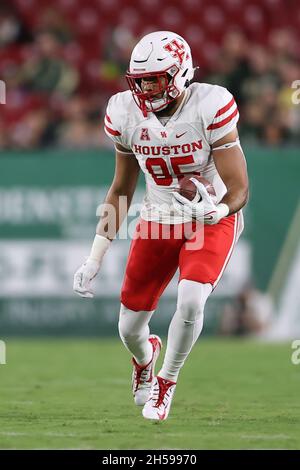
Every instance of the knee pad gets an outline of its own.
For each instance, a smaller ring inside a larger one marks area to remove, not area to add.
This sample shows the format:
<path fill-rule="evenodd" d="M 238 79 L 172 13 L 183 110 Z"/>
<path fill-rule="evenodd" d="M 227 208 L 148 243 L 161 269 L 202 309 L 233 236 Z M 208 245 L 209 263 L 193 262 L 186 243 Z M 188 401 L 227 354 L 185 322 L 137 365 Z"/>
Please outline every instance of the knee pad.
<path fill-rule="evenodd" d="M 180 282 L 178 288 L 178 293 L 177 310 L 185 323 L 194 323 L 202 318 L 205 304 L 208 297 L 212 290 L 211 284 L 203 284 L 193 281 L 183 279 Z"/>
<path fill-rule="evenodd" d="M 120 336 L 124 338 L 131 338 L 138 337 L 141 331 L 147 326 L 150 319 L 154 311 L 141 311 L 137 312 L 129 309 L 122 304 L 121 303 L 119 318 L 118 327 Z"/>
<path fill-rule="evenodd" d="M 130 336 L 131 332 L 131 328 L 130 313 L 134 313 L 133 312 L 122 304 L 121 304 L 119 316 L 118 328 L 120 336 L 124 338 Z"/>

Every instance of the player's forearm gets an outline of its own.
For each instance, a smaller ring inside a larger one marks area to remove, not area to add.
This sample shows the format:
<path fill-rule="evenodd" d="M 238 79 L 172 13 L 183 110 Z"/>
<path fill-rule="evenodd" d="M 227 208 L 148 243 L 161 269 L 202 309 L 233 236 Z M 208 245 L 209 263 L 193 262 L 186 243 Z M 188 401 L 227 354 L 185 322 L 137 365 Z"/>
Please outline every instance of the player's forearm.
<path fill-rule="evenodd" d="M 103 203 L 100 208 L 100 218 L 96 229 L 96 233 L 88 259 L 88 261 L 96 262 L 99 270 L 100 264 L 104 255 L 109 247 L 111 242 L 116 235 L 123 221 L 127 214 L 132 199 L 133 193 L 125 193 L 119 190 L 112 185 Z"/>
<path fill-rule="evenodd" d="M 240 210 L 248 201 L 248 180 L 247 167 L 245 157 L 241 147 L 236 139 L 238 138 L 237 130 L 236 129 L 215 144 L 222 147 L 213 148 L 213 157 L 216 168 L 219 174 L 226 186 L 227 192 L 220 204 L 227 204 L 229 211 L 227 215 L 232 214 Z M 225 145 L 231 145 L 233 141 L 234 145 L 227 149 Z"/>
<path fill-rule="evenodd" d="M 248 200 L 249 194 L 248 186 L 242 186 L 234 187 L 235 186 L 228 188 L 228 190 L 226 194 L 220 202 L 220 204 L 225 204 L 227 205 L 229 209 L 229 213 L 227 214 L 229 215 L 233 214 L 237 212 L 246 204 Z"/>
<path fill-rule="evenodd" d="M 101 207 L 100 218 L 96 229 L 96 233 L 101 236 L 105 237 L 111 240 L 116 236 L 123 221 L 127 215 L 132 199 L 134 193 L 124 191 L 113 186 L 111 186 L 110 190 L 109 190 L 104 202 Z"/>

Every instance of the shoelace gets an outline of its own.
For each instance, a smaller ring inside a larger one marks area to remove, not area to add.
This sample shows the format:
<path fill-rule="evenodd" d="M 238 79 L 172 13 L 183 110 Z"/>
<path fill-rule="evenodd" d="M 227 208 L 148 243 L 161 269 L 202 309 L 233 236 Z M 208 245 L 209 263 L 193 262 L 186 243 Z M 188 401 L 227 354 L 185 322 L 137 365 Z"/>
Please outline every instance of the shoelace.
<path fill-rule="evenodd" d="M 172 385 L 164 381 L 158 382 L 158 379 L 157 381 L 154 388 L 150 398 L 152 400 L 155 402 L 154 406 L 158 408 L 162 403 L 165 407 L 166 406 L 171 395 Z"/>
<path fill-rule="evenodd" d="M 151 373 L 151 361 L 149 365 L 144 368 L 136 367 L 135 365 L 135 374 L 134 379 L 136 384 L 135 388 L 135 392 L 141 383 L 142 382 L 150 382 L 151 380 L 151 374 L 149 378 L 148 377 L 149 373 Z"/>
<path fill-rule="evenodd" d="M 157 347 L 152 345 L 153 349 L 153 353 L 152 358 L 150 362 L 146 367 L 142 368 L 139 366 L 134 362 L 132 363 L 135 365 L 134 372 L 135 370 L 134 380 L 136 385 L 135 386 L 135 391 L 137 391 L 139 384 L 140 386 L 141 381 L 151 383 L 152 381 L 152 373 L 151 368 L 156 348 Z M 150 374 L 149 378 L 148 379 L 148 374 Z"/>

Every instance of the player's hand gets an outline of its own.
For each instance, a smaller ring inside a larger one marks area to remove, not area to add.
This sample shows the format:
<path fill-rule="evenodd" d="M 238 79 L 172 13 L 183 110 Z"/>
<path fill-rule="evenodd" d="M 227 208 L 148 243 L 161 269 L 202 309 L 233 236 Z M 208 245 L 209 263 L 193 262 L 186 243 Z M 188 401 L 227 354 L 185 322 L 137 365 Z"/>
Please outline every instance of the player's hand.
<path fill-rule="evenodd" d="M 212 225 L 218 223 L 220 219 L 228 214 L 228 208 L 225 204 L 221 204 L 217 205 L 207 191 L 204 185 L 195 178 L 191 178 L 191 180 L 195 185 L 197 189 L 199 196 L 200 202 L 193 202 L 176 192 L 174 193 L 173 198 L 173 204 L 176 210 L 182 215 L 188 216 L 197 220 L 205 224 Z"/>
<path fill-rule="evenodd" d="M 100 262 L 93 259 L 88 258 L 86 262 L 77 270 L 74 276 L 73 290 L 82 297 L 93 298 L 94 294 L 90 286 L 91 282 L 98 273 L 100 268 Z"/>

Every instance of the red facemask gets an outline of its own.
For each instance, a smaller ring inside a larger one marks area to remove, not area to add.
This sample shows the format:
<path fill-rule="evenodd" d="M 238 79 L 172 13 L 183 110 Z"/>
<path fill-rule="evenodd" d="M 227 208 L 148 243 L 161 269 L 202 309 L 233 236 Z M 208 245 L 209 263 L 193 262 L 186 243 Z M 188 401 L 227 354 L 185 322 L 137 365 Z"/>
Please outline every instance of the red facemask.
<path fill-rule="evenodd" d="M 134 100 L 143 113 L 144 117 L 147 117 L 147 112 L 156 112 L 166 107 L 172 101 L 179 96 L 179 92 L 173 83 L 173 79 L 167 71 L 162 72 L 153 72 L 141 74 L 142 73 L 136 74 L 127 72 L 126 77 L 129 87 L 133 95 Z M 147 78 L 148 77 L 154 77 L 157 79 L 155 83 L 155 91 L 143 91 L 141 83 L 143 78 Z M 157 106 L 157 100 L 163 100 L 161 105 Z M 157 98 L 158 93 L 162 95 L 162 98 Z M 171 92 L 174 97 L 170 96 Z"/>

